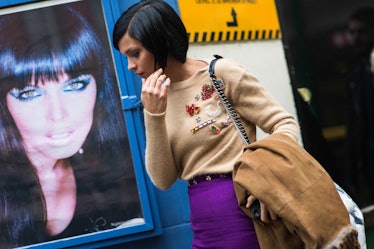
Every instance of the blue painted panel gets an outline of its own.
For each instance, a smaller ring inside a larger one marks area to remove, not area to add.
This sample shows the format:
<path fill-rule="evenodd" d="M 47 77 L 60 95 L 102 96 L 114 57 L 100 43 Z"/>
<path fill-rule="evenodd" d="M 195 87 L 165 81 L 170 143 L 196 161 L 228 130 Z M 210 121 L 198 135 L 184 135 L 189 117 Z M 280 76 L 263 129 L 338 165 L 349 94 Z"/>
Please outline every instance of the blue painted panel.
<path fill-rule="evenodd" d="M 123 248 L 130 249 L 191 249 L 191 244 L 192 232 L 188 224 L 181 224 L 181 225 L 168 228 L 164 229 L 163 234 L 160 236 L 149 238 L 120 245 L 112 247 L 106 249 L 125 249 Z"/>
<path fill-rule="evenodd" d="M 181 181 L 178 181 L 167 191 L 156 190 L 156 194 L 158 199 L 160 213 L 163 227 L 171 226 L 185 222 L 189 222 L 189 205 L 187 193 L 187 188 L 185 183 Z M 141 88 L 140 78 L 132 72 L 127 70 L 127 61 L 125 56 L 120 56 L 123 68 L 126 75 L 125 80 L 126 80 L 125 85 L 134 85 L 138 87 L 136 94 L 140 100 L 140 86 Z M 113 10 L 114 20 L 117 20 L 122 13 L 128 8 L 135 3 L 139 1 L 133 0 L 125 1 L 117 0 L 111 2 Z M 177 4 L 177 0 L 167 0 L 168 3 L 179 13 L 178 5 Z M 114 28 L 109 26 L 109 30 L 112 30 Z"/>
<path fill-rule="evenodd" d="M 37 2 L 37 0 L 1 0 L 0 7 L 5 7 L 5 6 L 9 7 L 7 6 L 17 5 L 25 3 Z"/>
<path fill-rule="evenodd" d="M 115 246 L 111 249 L 121 249 L 119 248 L 136 249 L 173 249 L 177 248 L 182 249 L 187 249 L 191 248 L 192 236 L 192 232 L 190 228 L 189 217 L 190 213 L 189 208 L 189 203 L 187 193 L 187 186 L 185 182 L 181 181 L 177 181 L 169 190 L 165 191 L 155 189 L 155 193 L 162 227 L 162 235 L 146 239 L 123 244 L 119 246 Z M 135 85 L 137 95 L 140 99 L 140 90 L 141 85 L 139 77 L 132 72 L 127 71 L 127 61 L 124 56 L 120 56 L 123 68 L 126 75 L 125 80 L 126 85 L 132 84 Z M 113 15 L 115 20 L 118 19 L 121 14 L 134 3 L 139 2 L 136 0 L 131 0 L 125 1 L 117 0 L 111 2 L 113 9 Z M 179 10 L 177 0 L 166 0 L 179 14 Z M 111 26 L 108 30 L 112 30 Z"/>

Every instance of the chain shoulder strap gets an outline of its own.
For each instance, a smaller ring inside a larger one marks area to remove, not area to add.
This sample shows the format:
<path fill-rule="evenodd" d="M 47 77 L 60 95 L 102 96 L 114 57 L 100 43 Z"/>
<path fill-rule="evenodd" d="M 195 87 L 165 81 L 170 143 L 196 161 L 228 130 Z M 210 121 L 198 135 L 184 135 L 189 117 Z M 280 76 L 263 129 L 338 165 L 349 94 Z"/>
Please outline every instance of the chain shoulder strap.
<path fill-rule="evenodd" d="M 240 136 L 242 139 L 244 144 L 246 145 L 250 144 L 250 141 L 240 119 L 240 117 L 235 110 L 231 105 L 231 104 L 224 93 L 216 77 L 214 68 L 217 60 L 221 58 L 223 58 L 222 57 L 218 55 L 214 55 L 215 58 L 212 60 L 209 66 L 209 73 L 213 86 L 219 97 L 223 105 L 232 121 L 234 125 L 238 131 Z"/>

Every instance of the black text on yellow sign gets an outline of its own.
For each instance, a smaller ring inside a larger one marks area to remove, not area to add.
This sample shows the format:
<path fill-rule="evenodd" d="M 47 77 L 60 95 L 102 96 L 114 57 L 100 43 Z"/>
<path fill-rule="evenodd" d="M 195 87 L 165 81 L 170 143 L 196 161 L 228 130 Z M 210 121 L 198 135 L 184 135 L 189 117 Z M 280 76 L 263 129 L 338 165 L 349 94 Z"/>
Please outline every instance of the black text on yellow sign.
<path fill-rule="evenodd" d="M 226 41 L 249 40 L 280 39 L 281 36 L 276 8 L 275 4 L 275 0 L 178 0 L 181 17 L 186 27 L 189 37 L 189 42 L 209 42 Z"/>

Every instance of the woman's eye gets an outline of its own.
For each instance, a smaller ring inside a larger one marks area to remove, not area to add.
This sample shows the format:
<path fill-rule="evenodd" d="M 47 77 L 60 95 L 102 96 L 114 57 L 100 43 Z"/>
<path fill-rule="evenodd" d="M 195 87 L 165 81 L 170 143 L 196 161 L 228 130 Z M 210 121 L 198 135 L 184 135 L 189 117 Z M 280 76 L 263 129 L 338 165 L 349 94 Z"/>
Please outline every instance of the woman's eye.
<path fill-rule="evenodd" d="M 91 81 L 91 76 L 89 75 L 82 75 L 74 79 L 70 80 L 66 83 L 65 83 L 63 88 L 64 92 L 77 92 L 85 90 Z"/>
<path fill-rule="evenodd" d="M 21 89 L 12 89 L 9 93 L 10 95 L 19 100 L 25 102 L 30 101 L 38 97 L 42 96 L 43 92 L 41 89 L 35 87 L 27 86 L 25 88 Z"/>
<path fill-rule="evenodd" d="M 140 53 L 138 52 L 140 51 L 136 51 L 132 53 L 132 57 L 137 58 L 138 58 Z"/>

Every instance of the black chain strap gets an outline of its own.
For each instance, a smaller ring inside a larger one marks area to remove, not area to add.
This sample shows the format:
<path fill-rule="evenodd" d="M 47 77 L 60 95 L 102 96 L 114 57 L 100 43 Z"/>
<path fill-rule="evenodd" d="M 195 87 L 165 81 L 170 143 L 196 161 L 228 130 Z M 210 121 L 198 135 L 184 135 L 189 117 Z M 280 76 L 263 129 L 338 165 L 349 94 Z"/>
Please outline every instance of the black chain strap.
<path fill-rule="evenodd" d="M 218 55 L 214 55 L 215 59 L 212 60 L 209 66 L 209 73 L 213 86 L 217 93 L 229 116 L 233 122 L 234 125 L 238 131 L 242 139 L 244 144 L 246 145 L 250 144 L 250 141 L 240 119 L 240 117 L 235 110 L 231 105 L 231 104 L 224 93 L 220 85 L 217 80 L 214 70 L 214 68 L 216 61 L 222 57 Z"/>

